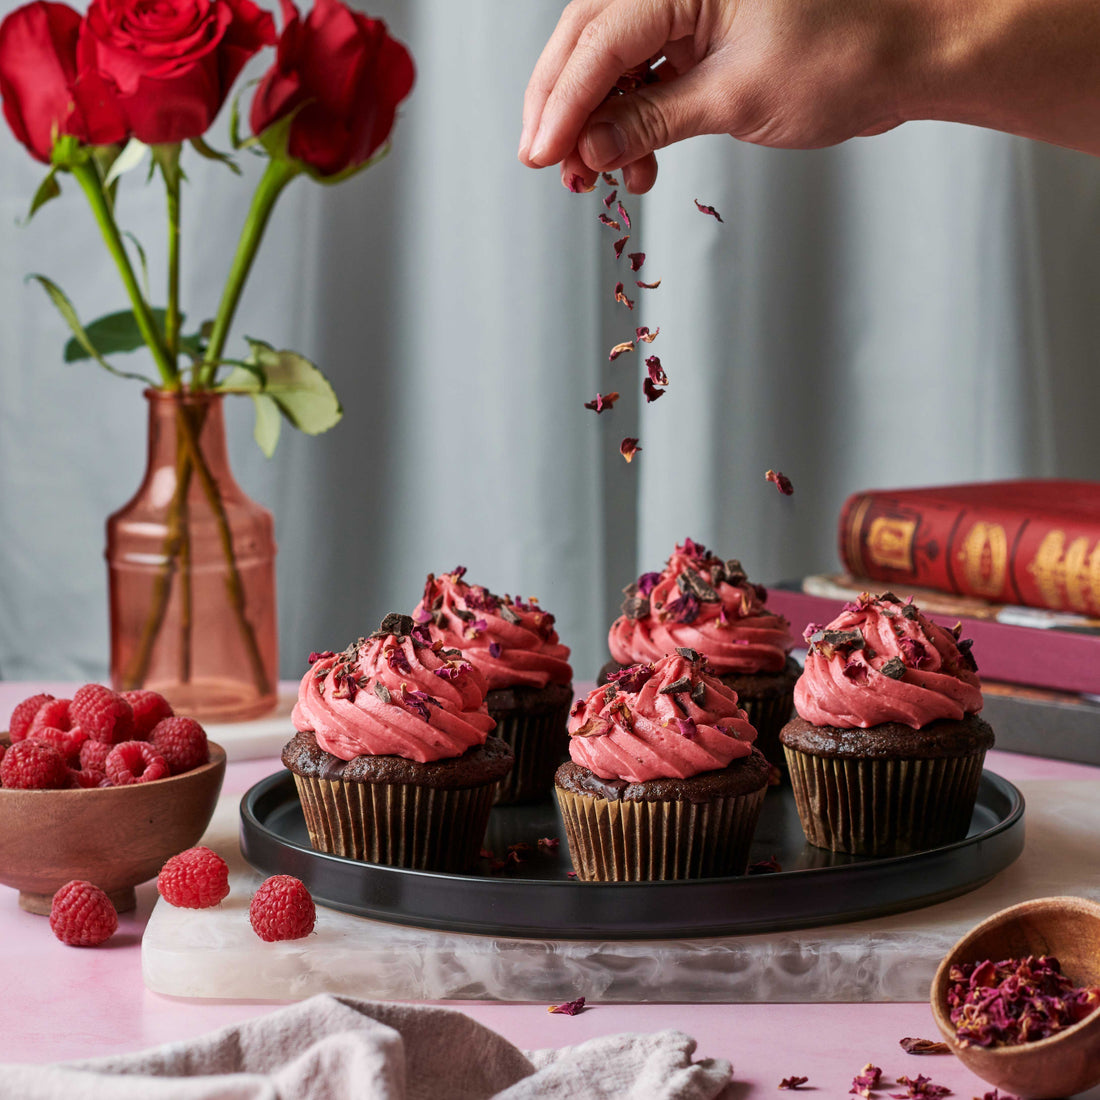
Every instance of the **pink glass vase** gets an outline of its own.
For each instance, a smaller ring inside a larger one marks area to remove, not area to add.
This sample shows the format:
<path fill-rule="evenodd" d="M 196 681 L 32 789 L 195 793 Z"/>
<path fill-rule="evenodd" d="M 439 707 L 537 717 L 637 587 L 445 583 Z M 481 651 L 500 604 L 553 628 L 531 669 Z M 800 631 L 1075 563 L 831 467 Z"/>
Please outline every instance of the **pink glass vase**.
<path fill-rule="evenodd" d="M 163 693 L 177 712 L 212 721 L 237 721 L 262 715 L 276 705 L 278 656 L 275 581 L 275 546 L 272 514 L 242 493 L 229 468 L 221 394 L 145 391 L 149 404 L 147 472 L 135 496 L 107 520 L 112 682 L 116 690 L 149 689 Z"/>

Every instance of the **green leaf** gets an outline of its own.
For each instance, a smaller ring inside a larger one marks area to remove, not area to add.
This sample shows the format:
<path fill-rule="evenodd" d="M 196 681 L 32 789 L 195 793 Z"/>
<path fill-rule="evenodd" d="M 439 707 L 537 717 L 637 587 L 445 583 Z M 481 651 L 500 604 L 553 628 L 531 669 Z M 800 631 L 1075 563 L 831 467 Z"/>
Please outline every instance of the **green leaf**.
<path fill-rule="evenodd" d="M 258 144 L 258 139 L 254 136 L 247 139 L 240 139 L 240 108 L 241 98 L 248 89 L 257 85 L 261 82 L 259 77 L 245 83 L 233 98 L 231 102 L 229 125 L 229 131 L 230 143 L 234 150 L 239 150 Z"/>
<path fill-rule="evenodd" d="M 130 352 L 146 346 L 133 311 L 126 310 L 103 316 L 92 322 L 83 331 L 88 342 L 83 341 L 76 335 L 65 346 L 64 359 L 68 363 L 106 355 Z M 163 331 L 166 310 L 152 308 L 151 313 L 158 327 Z"/>
<path fill-rule="evenodd" d="M 274 398 L 261 393 L 251 395 L 257 412 L 254 428 L 254 437 L 266 458 L 271 458 L 276 448 L 281 428 L 281 414 L 279 405 Z"/>
<path fill-rule="evenodd" d="M 121 377 L 136 379 L 155 387 L 156 383 L 144 375 L 118 370 L 105 360 L 93 342 L 89 333 L 81 323 L 73 305 L 61 289 L 47 277 L 37 274 L 27 275 L 27 280 L 35 280 L 45 289 L 51 300 L 68 324 L 74 335 L 75 340 L 85 353 L 80 358 L 93 358 L 100 365 L 111 373 Z"/>
<path fill-rule="evenodd" d="M 222 163 L 237 175 L 241 175 L 241 170 L 232 157 L 209 146 L 202 137 L 190 138 L 190 143 L 197 153 L 206 159 Z"/>
<path fill-rule="evenodd" d="M 123 150 L 113 161 L 104 179 L 104 186 L 108 187 L 124 173 L 131 170 L 140 164 L 149 150 L 149 146 L 135 138 L 131 138 Z"/>
<path fill-rule="evenodd" d="M 37 189 L 28 212 L 22 224 L 28 224 L 36 212 L 47 202 L 61 195 L 61 188 L 56 178 L 57 166 L 51 166 L 48 173 Z"/>
<path fill-rule="evenodd" d="M 131 231 L 125 230 L 121 234 L 130 240 L 138 255 L 143 277 L 144 293 L 147 300 L 150 296 L 148 266 L 145 252 L 138 238 Z"/>

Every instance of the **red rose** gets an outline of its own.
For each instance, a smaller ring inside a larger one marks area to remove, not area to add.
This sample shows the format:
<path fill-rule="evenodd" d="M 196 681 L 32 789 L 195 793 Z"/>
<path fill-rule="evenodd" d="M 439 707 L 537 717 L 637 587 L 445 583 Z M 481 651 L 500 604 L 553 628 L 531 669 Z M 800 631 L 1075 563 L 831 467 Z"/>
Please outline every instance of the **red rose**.
<path fill-rule="evenodd" d="M 0 24 L 0 92 L 5 116 L 17 139 L 40 161 L 49 162 L 55 133 L 72 135 L 89 144 L 110 144 L 123 141 L 127 136 L 126 121 L 114 101 L 112 91 L 92 72 L 78 72 L 76 55 L 81 16 L 64 4 L 37 0 L 10 13 Z"/>
<path fill-rule="evenodd" d="M 299 108 L 290 125 L 288 155 L 305 163 L 320 176 L 332 176 L 364 164 L 385 141 L 392 128 L 397 106 L 408 94 L 414 82 L 414 65 L 406 48 L 388 35 L 385 23 L 351 10 L 339 0 L 317 0 L 304 23 L 291 0 L 282 0 L 285 26 L 278 43 L 276 62 L 263 78 L 252 103 L 251 126 L 256 135 Z"/>
<path fill-rule="evenodd" d="M 249 0 L 93 0 L 79 37 L 78 56 L 82 65 L 96 69 L 114 88 L 134 135 L 146 144 L 173 143 L 201 136 L 217 115 L 243 65 L 262 47 L 276 42 L 273 18 Z"/>

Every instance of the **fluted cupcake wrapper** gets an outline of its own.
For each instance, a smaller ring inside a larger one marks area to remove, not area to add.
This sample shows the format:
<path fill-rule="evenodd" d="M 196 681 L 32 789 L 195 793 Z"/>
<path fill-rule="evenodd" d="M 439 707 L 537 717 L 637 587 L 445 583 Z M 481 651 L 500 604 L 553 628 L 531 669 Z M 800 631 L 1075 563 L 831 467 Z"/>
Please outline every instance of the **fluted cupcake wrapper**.
<path fill-rule="evenodd" d="M 969 830 L 986 751 L 959 757 L 915 759 L 847 758 L 815 756 L 785 747 L 791 782 L 802 827 L 808 841 L 815 846 L 856 855 L 899 855 L 932 848 L 963 839 Z"/>
<path fill-rule="evenodd" d="M 424 785 L 330 781 L 294 775 L 312 847 L 318 850 L 353 859 L 420 870 L 461 872 L 469 869 L 480 852 L 495 790 L 495 782 L 467 788 L 443 789 Z"/>
<path fill-rule="evenodd" d="M 555 705 L 541 713 L 524 713 L 517 710 L 499 711 L 490 706 L 490 715 L 498 722 L 492 734 L 505 741 L 512 750 L 515 759 L 511 770 L 500 782 L 495 800 L 497 804 L 512 804 L 539 801 L 549 796 L 556 768 L 568 757 L 569 738 L 567 728 L 569 701 L 562 705 Z"/>
<path fill-rule="evenodd" d="M 574 868 L 580 881 L 651 881 L 739 875 L 745 871 L 752 837 L 761 811 L 765 789 L 709 802 L 610 800 L 556 788 Z"/>
<path fill-rule="evenodd" d="M 740 692 L 737 701 L 758 733 L 754 745 L 764 754 L 768 762 L 785 769 L 787 763 L 778 734 L 793 712 L 793 685 L 791 690 L 781 695 L 755 698 Z"/>

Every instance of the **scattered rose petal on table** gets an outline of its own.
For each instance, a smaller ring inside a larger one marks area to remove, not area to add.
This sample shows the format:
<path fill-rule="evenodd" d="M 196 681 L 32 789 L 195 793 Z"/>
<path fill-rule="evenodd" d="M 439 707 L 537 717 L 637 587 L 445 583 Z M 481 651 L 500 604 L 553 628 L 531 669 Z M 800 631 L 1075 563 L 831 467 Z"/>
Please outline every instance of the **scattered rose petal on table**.
<path fill-rule="evenodd" d="M 571 1016 L 575 1015 L 583 1010 L 585 1006 L 585 998 L 582 996 L 574 1000 L 555 1005 L 548 1006 L 548 1012 L 555 1014 L 562 1014 Z"/>
<path fill-rule="evenodd" d="M 782 1079 L 778 1086 L 779 1090 L 792 1089 L 797 1089 L 808 1081 L 808 1076 L 793 1076 Z"/>
<path fill-rule="evenodd" d="M 899 1044 L 906 1053 L 917 1055 L 929 1055 L 950 1054 L 951 1050 L 947 1043 L 933 1040 L 910 1037 L 900 1039 Z M 844 671 L 847 676 L 847 668 Z M 866 679 L 866 671 L 863 678 Z"/>

